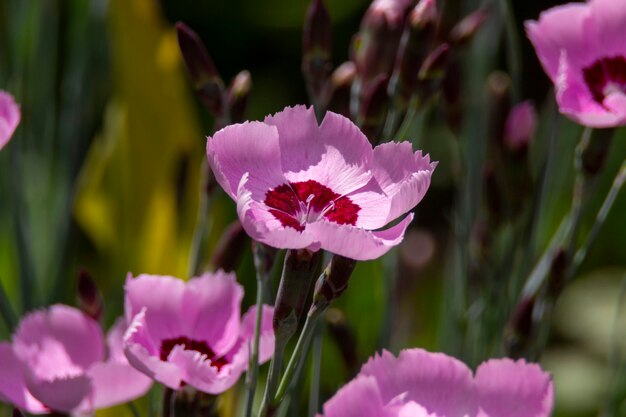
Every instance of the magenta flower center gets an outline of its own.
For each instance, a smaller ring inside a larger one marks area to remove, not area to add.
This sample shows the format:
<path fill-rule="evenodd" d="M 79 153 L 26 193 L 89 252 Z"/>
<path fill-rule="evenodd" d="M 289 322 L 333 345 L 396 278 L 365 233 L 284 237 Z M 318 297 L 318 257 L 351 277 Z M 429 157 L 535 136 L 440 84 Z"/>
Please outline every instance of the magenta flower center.
<path fill-rule="evenodd" d="M 190 339 L 184 336 L 181 336 L 176 338 L 163 340 L 160 349 L 160 359 L 166 362 L 173 348 L 178 345 L 182 345 L 185 351 L 195 351 L 207 356 L 207 359 L 211 360 L 211 365 L 220 369 L 225 365 L 229 363 L 225 358 L 216 358 L 215 354 L 206 342 Z"/>
<path fill-rule="evenodd" d="M 596 61 L 591 65 L 583 69 L 583 73 L 584 79 L 589 89 L 593 96 L 594 100 L 601 104 L 607 95 L 615 92 L 626 93 L 626 59 L 621 56 L 610 57 L 606 57 Z"/>
<path fill-rule="evenodd" d="M 291 182 L 283 184 L 267 192 L 264 203 L 270 208 L 269 212 L 285 226 L 291 227 L 301 232 L 307 223 L 312 223 L 323 218 L 339 224 L 355 225 L 357 220 L 360 207 L 351 201 L 349 197 L 339 195 L 329 188 L 313 180 L 299 182 Z"/>

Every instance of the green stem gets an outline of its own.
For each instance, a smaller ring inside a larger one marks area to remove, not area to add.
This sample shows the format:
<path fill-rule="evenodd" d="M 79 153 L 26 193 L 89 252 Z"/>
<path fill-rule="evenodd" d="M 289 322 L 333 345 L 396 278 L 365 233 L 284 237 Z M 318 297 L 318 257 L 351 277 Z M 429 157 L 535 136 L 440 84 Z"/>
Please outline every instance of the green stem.
<path fill-rule="evenodd" d="M 17 317 L 11 305 L 8 297 L 0 280 L 0 312 L 8 330 L 9 330 L 9 333 L 12 333 L 17 323 Z"/>
<path fill-rule="evenodd" d="M 583 152 L 589 145 L 591 138 L 592 129 L 588 127 L 583 131 L 581 139 L 576 148 L 575 155 L 576 181 L 575 181 L 570 218 L 570 226 L 568 231 L 568 235 L 566 239 L 566 247 L 568 255 L 572 255 L 575 247 L 582 213 L 583 204 L 589 188 L 589 182 L 583 170 Z"/>
<path fill-rule="evenodd" d="M 318 414 L 319 402 L 320 382 L 322 362 L 323 339 L 324 333 L 322 323 L 318 323 L 315 330 L 312 352 L 311 371 L 310 393 L 309 400 L 309 416 L 314 417 Z"/>
<path fill-rule="evenodd" d="M 201 182 L 200 199 L 197 217 L 190 254 L 188 266 L 188 278 L 196 276 L 200 271 L 203 260 L 203 255 L 206 251 L 206 247 L 208 231 L 208 216 L 211 206 L 211 200 L 209 192 L 205 186 L 208 176 L 210 175 L 206 160 L 204 160 L 201 167 Z"/>
<path fill-rule="evenodd" d="M 512 81 L 512 99 L 514 103 L 518 103 L 521 99 L 522 64 L 521 53 L 521 46 L 519 36 L 517 31 L 515 18 L 509 0 L 500 0 L 500 6 L 501 16 L 505 24 L 506 37 L 507 41 L 507 52 L 506 50 L 507 65 Z"/>
<path fill-rule="evenodd" d="M 580 266 L 585 259 L 590 248 L 594 243 L 616 199 L 620 192 L 622 187 L 626 181 L 626 158 L 622 163 L 622 164 L 604 201 L 600 209 L 597 214 L 595 221 L 589 234 L 581 246 L 575 254 L 571 268 L 568 274 L 568 278 L 571 279 L 575 276 Z"/>
<path fill-rule="evenodd" d="M 318 318 L 325 312 L 327 305 L 320 308 L 317 308 L 314 304 L 307 315 L 305 323 L 289 362 L 271 403 L 274 406 L 278 405 L 283 398 L 293 378 L 295 371 L 301 362 L 305 360 L 309 343 L 315 329 L 315 325 Z"/>
<path fill-rule="evenodd" d="M 262 305 L 263 301 L 264 283 L 268 280 L 264 273 L 267 269 L 265 263 L 265 257 L 263 253 L 258 253 L 262 250 L 259 245 L 255 245 L 254 256 L 254 260 L 256 271 L 256 279 L 257 289 L 256 304 L 257 308 L 256 312 L 254 336 L 252 349 L 252 353 L 248 367 L 249 370 L 246 376 L 246 386 L 247 384 L 245 416 L 248 417 L 252 416 L 252 410 L 256 388 L 258 380 L 258 374 L 259 366 L 258 361 L 259 347 L 262 319 Z"/>

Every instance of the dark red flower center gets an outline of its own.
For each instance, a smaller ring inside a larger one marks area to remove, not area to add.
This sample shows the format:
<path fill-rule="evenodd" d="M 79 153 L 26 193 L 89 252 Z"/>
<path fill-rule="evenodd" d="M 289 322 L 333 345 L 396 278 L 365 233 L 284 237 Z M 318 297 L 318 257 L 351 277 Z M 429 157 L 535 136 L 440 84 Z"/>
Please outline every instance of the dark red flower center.
<path fill-rule="evenodd" d="M 626 59 L 620 55 L 613 57 L 607 57 L 597 60 L 591 65 L 583 69 L 583 73 L 584 79 L 595 101 L 602 104 L 606 96 L 614 92 L 626 93 Z"/>
<path fill-rule="evenodd" d="M 323 218 L 339 224 L 355 225 L 360 207 L 351 201 L 349 197 L 339 195 L 329 188 L 312 179 L 307 181 L 285 183 L 268 191 L 264 202 L 270 209 L 270 213 L 286 227 L 291 227 L 299 231 L 303 231 L 306 223 L 311 223 Z"/>
<path fill-rule="evenodd" d="M 184 336 L 170 339 L 166 339 L 161 342 L 160 353 L 160 358 L 162 361 L 166 361 L 172 350 L 177 345 L 182 345 L 185 351 L 195 351 L 200 353 L 206 355 L 209 360 L 211 360 L 211 365 L 216 366 L 219 370 L 223 366 L 229 363 L 225 358 L 216 358 L 216 355 L 206 342 L 190 339 Z"/>

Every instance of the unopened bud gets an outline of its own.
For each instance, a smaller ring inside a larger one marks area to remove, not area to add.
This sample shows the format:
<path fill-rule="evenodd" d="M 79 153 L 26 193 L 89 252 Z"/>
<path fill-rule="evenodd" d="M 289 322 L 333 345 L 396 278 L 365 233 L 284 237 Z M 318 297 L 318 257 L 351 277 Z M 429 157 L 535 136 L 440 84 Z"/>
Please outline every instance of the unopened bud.
<path fill-rule="evenodd" d="M 534 135 L 537 123 L 537 114 L 533 102 L 528 100 L 514 106 L 507 118 L 504 134 L 504 144 L 506 149 L 512 153 L 517 154 L 526 154 L 530 143 Z"/>
<path fill-rule="evenodd" d="M 194 86 L 206 108 L 217 117 L 222 117 L 224 108 L 224 84 L 215 66 L 199 36 L 182 22 L 177 22 L 176 28 L 179 46 L 182 55 L 188 72 Z"/>
<path fill-rule="evenodd" d="M 564 248 L 558 248 L 553 256 L 547 286 L 547 293 L 553 300 L 559 297 L 565 287 L 567 270 L 571 259 L 567 252 Z"/>
<path fill-rule="evenodd" d="M 603 170 L 606 164 L 606 160 L 612 143 L 615 130 L 614 128 L 609 128 L 607 129 L 594 129 L 591 137 L 586 147 L 582 151 L 582 169 L 585 175 L 589 177 L 593 177 Z"/>
<path fill-rule="evenodd" d="M 332 29 L 330 16 L 324 4 L 323 0 L 311 0 L 305 19 L 303 34 L 303 53 L 302 70 L 312 95 L 316 100 L 319 99 L 324 85 L 327 80 L 332 67 L 331 58 L 331 52 L 332 44 L 331 37 Z"/>
<path fill-rule="evenodd" d="M 81 268 L 78 275 L 78 285 L 79 307 L 83 312 L 98 322 L 102 315 L 103 307 L 103 303 L 101 294 L 94 281 L 87 271 Z"/>
<path fill-rule="evenodd" d="M 432 46 L 438 20 L 435 0 L 421 0 L 409 14 L 408 23 L 403 32 L 395 62 L 393 74 L 389 83 L 389 96 L 399 95 L 399 104 L 404 108 L 415 91 L 418 80 L 418 72 Z"/>
<path fill-rule="evenodd" d="M 278 251 L 277 249 L 259 242 L 252 240 L 252 250 L 254 259 L 254 263 L 256 270 L 262 272 L 266 276 L 270 273 L 274 265 Z"/>
<path fill-rule="evenodd" d="M 363 132 L 374 146 L 378 143 L 380 134 L 384 123 L 388 107 L 388 103 L 389 99 L 387 93 L 387 76 L 381 73 L 377 78 L 363 87 L 361 104 L 359 114 L 357 120 L 360 127 Z"/>
<path fill-rule="evenodd" d="M 419 71 L 418 78 L 421 80 L 441 80 L 445 74 L 445 71 L 447 67 L 450 51 L 450 46 L 446 43 L 441 44 L 428 54 L 423 63 Z"/>
<path fill-rule="evenodd" d="M 221 269 L 227 272 L 234 271 L 238 266 L 244 251 L 247 246 L 248 236 L 240 223 L 237 219 L 227 227 L 221 237 L 213 253 L 211 264 L 215 269 Z"/>
<path fill-rule="evenodd" d="M 245 119 L 245 113 L 252 86 L 252 80 L 250 72 L 245 69 L 237 74 L 230 84 L 227 97 L 231 121 L 233 123 L 242 123 Z"/>
<path fill-rule="evenodd" d="M 514 358 L 523 357 L 532 341 L 534 331 L 533 320 L 533 313 L 535 306 L 535 297 L 528 297 L 521 300 L 515 308 L 507 325 L 504 334 L 504 345 L 507 356 Z"/>
<path fill-rule="evenodd" d="M 356 72 L 356 66 L 352 61 L 346 61 L 334 70 L 329 81 L 326 86 L 322 101 L 322 107 L 349 118 L 350 116 L 350 95 L 352 84 L 355 78 Z"/>
<path fill-rule="evenodd" d="M 489 9 L 485 8 L 481 8 L 466 16 L 454 26 L 449 35 L 449 39 L 452 44 L 459 45 L 465 44 L 470 41 L 482 26 L 489 16 Z"/>
<path fill-rule="evenodd" d="M 347 289 L 349 279 L 356 265 L 356 260 L 338 255 L 333 255 L 327 267 L 316 283 L 313 301 L 316 308 L 323 308 L 336 299 Z"/>

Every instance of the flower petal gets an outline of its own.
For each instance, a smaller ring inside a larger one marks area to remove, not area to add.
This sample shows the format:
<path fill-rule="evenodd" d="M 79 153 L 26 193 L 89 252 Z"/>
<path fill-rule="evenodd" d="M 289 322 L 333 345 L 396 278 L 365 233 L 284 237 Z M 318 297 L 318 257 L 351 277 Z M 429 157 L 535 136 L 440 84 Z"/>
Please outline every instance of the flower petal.
<path fill-rule="evenodd" d="M 264 363 L 272 357 L 274 350 L 274 344 L 273 321 L 274 307 L 263 304 L 262 308 L 261 329 L 259 345 L 259 363 Z M 253 340 L 257 310 L 257 306 L 251 306 L 242 318 L 240 337 L 242 345 L 246 347 L 246 352 L 244 356 L 247 358 L 247 350 L 248 342 L 251 344 Z"/>
<path fill-rule="evenodd" d="M 287 108 L 280 112 L 265 118 L 265 123 L 276 126 L 279 135 L 281 162 L 282 169 L 287 179 L 292 182 L 314 180 L 330 188 L 333 192 L 343 195 L 367 185 L 371 177 L 369 166 L 372 156 L 372 148 L 366 137 L 348 118 L 328 111 L 319 127 L 317 123 L 313 107 L 296 106 Z"/>
<path fill-rule="evenodd" d="M 5 92 L 0 90 L 0 150 L 6 145 L 11 138 L 21 119 L 21 115 L 19 107 L 12 96 Z"/>
<path fill-rule="evenodd" d="M 14 336 L 14 350 L 23 362 L 27 363 L 39 377 L 51 379 L 72 374 L 80 373 L 104 358 L 104 338 L 99 324 L 76 308 L 58 304 L 46 310 L 40 310 L 29 314 L 22 319 Z"/>
<path fill-rule="evenodd" d="M 268 190 L 286 182 L 281 170 L 281 150 L 279 146 L 277 129 L 262 122 L 248 122 L 244 123 L 228 126 L 218 132 L 207 141 L 207 154 L 209 163 L 218 182 L 231 198 L 236 199 L 238 186 L 244 174 L 248 172 L 250 179 L 249 188 L 253 193 L 256 200 L 261 201 Z"/>
<path fill-rule="evenodd" d="M 478 367 L 475 378 L 476 389 L 480 405 L 479 417 L 546 417 L 551 414 L 553 403 L 553 385 L 550 375 L 546 373 L 536 364 L 529 364 L 522 360 L 515 361 L 508 359 L 494 359 L 483 363 Z"/>
<path fill-rule="evenodd" d="M 39 377 L 29 368 L 25 368 L 24 373 L 26 385 L 33 396 L 51 409 L 56 411 L 68 413 L 74 411 L 83 401 L 88 400 L 92 394 L 92 387 L 90 379 L 87 375 L 82 374 L 51 379 L 44 379 Z"/>
<path fill-rule="evenodd" d="M 33 397 L 26 387 L 21 363 L 18 357 L 14 353 L 11 344 L 7 342 L 0 342 L 0 401 L 10 402 L 15 406 L 32 414 L 41 414 L 48 413 L 51 411 L 38 400 Z"/>
<path fill-rule="evenodd" d="M 425 408 L 429 413 L 441 416 L 451 417 L 474 416 L 477 408 L 473 387 L 472 373 L 465 364 L 454 358 L 441 353 L 431 353 L 421 349 L 409 349 L 402 351 L 397 359 L 387 351 L 369 360 L 362 368 L 359 375 L 365 375 L 375 377 L 380 388 L 383 402 L 388 402 L 399 395 L 406 393 L 406 400 L 415 402 Z"/>
<path fill-rule="evenodd" d="M 182 373 L 179 367 L 172 363 L 160 360 L 160 351 L 158 346 L 156 346 L 146 328 L 145 313 L 145 308 L 133 319 L 124 337 L 124 351 L 128 361 L 134 368 L 153 379 L 173 389 L 178 389 L 182 381 Z"/>
<path fill-rule="evenodd" d="M 414 402 L 410 402 L 406 404 L 399 410 L 398 417 L 438 417 L 434 414 L 430 414 L 425 408 Z"/>
<path fill-rule="evenodd" d="M 538 21 L 529 21 L 525 22 L 526 31 L 529 38 L 535 47 L 539 59 L 544 69 L 553 82 L 556 82 L 561 51 L 565 50 L 579 68 L 589 63 L 590 58 L 597 52 L 587 35 L 587 31 L 582 28 L 589 27 L 590 11 L 587 4 L 570 3 L 565 5 L 555 7 L 541 13 Z"/>
<path fill-rule="evenodd" d="M 117 319 L 107 334 L 107 347 L 108 351 L 107 360 L 115 360 L 125 362 L 126 360 L 123 347 L 123 341 L 124 335 L 128 327 L 126 319 L 123 315 Z"/>
<path fill-rule="evenodd" d="M 152 380 L 142 373 L 134 369 L 128 362 L 111 361 L 94 364 L 88 372 L 93 388 L 93 409 L 105 408 L 130 401 L 142 396 L 148 391 L 152 384 Z"/>
<path fill-rule="evenodd" d="M 219 271 L 215 273 L 207 273 L 197 278 L 192 279 L 187 283 L 182 305 L 183 310 L 182 319 L 187 322 L 188 332 L 183 334 L 192 339 L 205 341 L 218 356 L 225 354 L 236 342 L 239 336 L 240 318 L 240 306 L 243 296 L 243 289 L 236 281 L 235 274 Z"/>
<path fill-rule="evenodd" d="M 382 397 L 377 381 L 374 377 L 360 375 L 344 386 L 329 400 L 323 405 L 324 417 L 390 417 L 394 414 L 384 408 L 385 401 Z"/>
<path fill-rule="evenodd" d="M 347 225 L 342 225 L 323 220 L 307 225 L 307 229 L 319 240 L 322 248 L 330 252 L 357 260 L 368 260 L 375 259 L 383 255 L 393 247 L 399 244 L 403 239 L 406 229 L 413 218 L 412 213 L 407 216 L 399 223 L 387 229 L 379 231 L 370 231 Z"/>
<path fill-rule="evenodd" d="M 626 26 L 626 8 L 623 1 L 619 0 L 592 0 L 588 2 L 591 18 L 594 22 L 593 27 L 597 33 L 595 35 L 595 44 L 599 46 L 599 52 L 605 56 L 626 55 L 626 45 L 624 41 L 624 29 Z M 587 32 L 585 36 L 591 36 Z"/>
<path fill-rule="evenodd" d="M 181 323 L 185 323 L 181 316 L 181 311 L 183 304 L 183 298 L 185 290 L 185 282 L 175 277 L 142 274 L 133 279 L 129 273 L 125 286 L 125 306 L 127 321 L 132 320 L 142 309 L 146 307 L 145 319 L 148 329 L 155 341 L 159 342 L 164 339 L 178 337 L 185 334 L 186 328 L 181 328 Z"/>
<path fill-rule="evenodd" d="M 413 208 L 421 201 L 429 187 L 432 174 L 436 166 L 436 162 L 430 162 L 429 155 L 423 156 L 421 151 L 413 152 L 411 144 L 407 142 L 390 142 L 377 146 L 374 150 L 373 174 L 383 190 L 392 200 L 390 211 L 386 220 L 385 224 L 397 218 Z"/>

